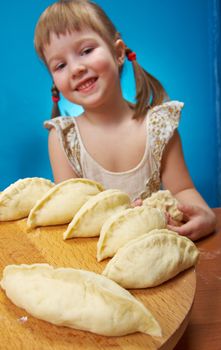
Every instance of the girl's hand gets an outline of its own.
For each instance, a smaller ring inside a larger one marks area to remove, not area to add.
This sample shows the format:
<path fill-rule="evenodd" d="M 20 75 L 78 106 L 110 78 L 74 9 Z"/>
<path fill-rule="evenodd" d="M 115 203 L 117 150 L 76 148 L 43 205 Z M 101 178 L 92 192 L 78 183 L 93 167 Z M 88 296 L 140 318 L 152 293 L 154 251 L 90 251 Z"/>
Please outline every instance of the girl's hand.
<path fill-rule="evenodd" d="M 178 209 L 183 212 L 184 218 L 184 224 L 180 226 L 176 226 L 176 225 L 169 221 L 168 228 L 169 229 L 174 231 L 181 235 L 186 236 L 194 241 L 199 239 L 211 233 L 215 230 L 216 220 L 215 214 L 213 212 L 210 208 L 206 208 L 197 206 L 178 204 Z"/>
<path fill-rule="evenodd" d="M 138 198 L 139 199 L 135 199 L 132 203 L 133 208 L 134 207 L 139 206 L 141 206 L 143 202 L 142 199 Z"/>

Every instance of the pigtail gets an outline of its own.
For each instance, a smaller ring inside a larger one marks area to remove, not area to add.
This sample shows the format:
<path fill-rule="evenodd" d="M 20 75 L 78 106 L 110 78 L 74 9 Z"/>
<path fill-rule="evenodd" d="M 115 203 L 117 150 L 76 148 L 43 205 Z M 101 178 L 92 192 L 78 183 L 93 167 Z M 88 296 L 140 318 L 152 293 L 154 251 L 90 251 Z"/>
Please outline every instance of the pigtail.
<path fill-rule="evenodd" d="M 60 99 L 60 95 L 59 91 L 55 85 L 56 84 L 53 84 L 51 89 L 52 95 L 52 100 L 53 104 L 51 116 L 52 119 L 56 117 L 61 115 L 59 108 L 58 103 Z"/>
<path fill-rule="evenodd" d="M 125 51 L 128 60 L 132 62 L 135 79 L 136 85 L 136 97 L 135 112 L 134 117 L 135 119 L 146 114 L 148 107 L 152 107 L 156 105 L 161 104 L 167 98 L 167 94 L 162 85 L 159 81 L 150 74 L 139 65 L 136 59 L 136 54 L 127 47 Z"/>

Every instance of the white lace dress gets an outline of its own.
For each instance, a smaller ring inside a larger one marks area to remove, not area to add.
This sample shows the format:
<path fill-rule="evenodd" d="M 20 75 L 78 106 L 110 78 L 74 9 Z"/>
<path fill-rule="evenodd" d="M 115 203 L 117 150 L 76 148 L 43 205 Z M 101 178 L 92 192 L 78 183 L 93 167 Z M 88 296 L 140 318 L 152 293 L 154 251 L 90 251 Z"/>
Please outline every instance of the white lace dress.
<path fill-rule="evenodd" d="M 169 101 L 148 110 L 146 117 L 146 128 L 147 132 L 145 152 L 142 159 L 136 167 L 130 170 L 123 172 L 111 172 L 105 169 L 93 159 L 85 147 L 81 138 L 76 121 L 76 117 L 58 117 L 44 122 L 44 126 L 49 129 L 55 127 L 59 137 L 61 144 L 74 171 L 78 177 L 82 177 L 92 179 L 101 183 L 106 189 L 117 188 L 129 194 L 132 200 L 139 198 L 143 199 L 149 196 L 154 192 L 160 189 L 161 182 L 160 175 L 161 159 L 166 145 L 172 136 L 179 123 L 180 117 L 180 112 L 183 106 L 183 102 L 173 101 Z"/>

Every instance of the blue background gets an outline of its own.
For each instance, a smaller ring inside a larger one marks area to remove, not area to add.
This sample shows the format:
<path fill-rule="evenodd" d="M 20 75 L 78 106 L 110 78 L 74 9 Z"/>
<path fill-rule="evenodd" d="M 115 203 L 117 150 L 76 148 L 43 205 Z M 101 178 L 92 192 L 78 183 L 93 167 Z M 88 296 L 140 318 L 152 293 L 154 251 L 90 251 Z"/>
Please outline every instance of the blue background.
<path fill-rule="evenodd" d="M 183 101 L 185 104 L 179 129 L 181 134 L 186 161 L 191 175 L 198 190 L 212 207 L 221 205 L 220 186 L 221 167 L 220 154 L 221 139 L 220 132 L 220 68 L 218 59 L 220 54 L 220 0 L 188 0 L 184 1 L 168 0 L 155 1 L 149 0 L 138 0 L 134 1 L 122 0 L 98 0 L 100 4 L 116 25 L 127 45 L 136 51 L 138 60 L 147 70 L 161 81 L 172 99 Z M 32 1 L 28 0 L 19 1 L 14 0 L 1 3 L 0 23 L 1 35 L 1 53 L 0 116 L 1 120 L 0 155 L 0 191 L 19 178 L 36 176 L 52 178 L 47 149 L 47 131 L 43 127 L 43 121 L 50 118 L 51 106 L 51 79 L 46 69 L 35 53 L 33 44 L 34 28 L 40 14 L 53 1 L 45 0 Z M 132 99 L 134 94 L 133 78 L 130 66 L 127 62 L 124 72 L 123 81 L 124 94 L 126 98 Z M 80 110 L 62 99 L 61 108 L 62 113 L 78 114 Z"/>

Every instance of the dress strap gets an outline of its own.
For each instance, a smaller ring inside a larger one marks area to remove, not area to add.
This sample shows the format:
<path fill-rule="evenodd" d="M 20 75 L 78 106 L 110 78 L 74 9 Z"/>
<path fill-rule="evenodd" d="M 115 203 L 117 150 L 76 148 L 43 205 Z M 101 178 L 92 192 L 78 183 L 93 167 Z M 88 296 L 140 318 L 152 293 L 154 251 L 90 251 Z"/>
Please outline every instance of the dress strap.
<path fill-rule="evenodd" d="M 165 147 L 173 135 L 176 128 L 178 127 L 180 118 L 180 112 L 184 105 L 182 102 L 174 101 L 170 101 L 154 107 L 149 113 L 148 120 L 148 128 L 149 142 L 151 151 L 156 163 L 160 165 L 162 157 L 163 152 Z"/>
<path fill-rule="evenodd" d="M 56 130 L 58 134 L 59 139 L 67 157 L 74 171 L 78 177 L 83 177 L 83 173 L 80 160 L 80 146 L 76 130 L 75 117 L 59 117 L 49 120 L 45 121 L 43 126 L 50 130 L 53 126 Z"/>
<path fill-rule="evenodd" d="M 180 112 L 184 104 L 180 102 L 176 101 L 170 101 L 154 107 L 148 112 L 147 121 L 148 143 L 151 156 L 151 160 L 152 166 L 151 168 L 152 172 L 145 185 L 145 190 L 140 194 L 140 198 L 144 199 L 150 196 L 154 192 L 158 191 L 161 187 L 161 181 L 160 172 L 162 155 L 166 145 L 172 136 L 175 130 L 178 126 L 180 118 Z"/>

